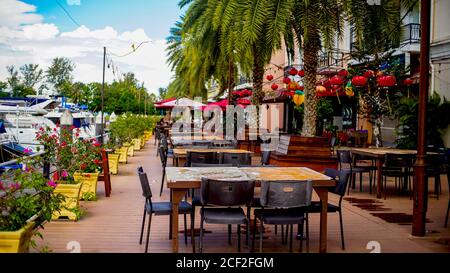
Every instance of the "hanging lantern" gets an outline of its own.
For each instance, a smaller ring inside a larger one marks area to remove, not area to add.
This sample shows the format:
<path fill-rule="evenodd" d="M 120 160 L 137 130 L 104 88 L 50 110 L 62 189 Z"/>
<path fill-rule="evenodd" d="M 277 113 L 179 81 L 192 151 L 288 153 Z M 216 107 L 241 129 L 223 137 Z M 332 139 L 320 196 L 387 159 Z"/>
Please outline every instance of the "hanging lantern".
<path fill-rule="evenodd" d="M 297 90 L 294 95 L 293 98 L 294 103 L 298 106 L 302 105 L 304 103 L 305 99 L 304 92 L 303 92 L 299 90 Z"/>
<path fill-rule="evenodd" d="M 332 86 L 333 85 L 337 86 L 339 85 L 343 85 L 344 83 L 344 81 L 342 77 L 336 75 L 334 76 L 329 80 Z"/>
<path fill-rule="evenodd" d="M 297 88 L 301 91 L 304 91 L 305 87 L 303 86 L 299 86 L 299 88 Z"/>
<path fill-rule="evenodd" d="M 239 99 L 237 102 L 238 104 L 243 105 L 249 105 L 251 104 L 250 100 L 246 99 Z"/>
<path fill-rule="evenodd" d="M 355 95 L 353 89 L 353 88 L 350 82 L 348 82 L 345 88 L 345 94 L 349 97 L 353 97 Z"/>
<path fill-rule="evenodd" d="M 302 69 L 298 71 L 298 76 L 303 77 L 305 76 L 305 71 Z"/>
<path fill-rule="evenodd" d="M 375 77 L 375 72 L 372 70 L 368 70 L 364 72 L 363 76 L 367 78 L 370 78 Z"/>
<path fill-rule="evenodd" d="M 325 93 L 327 89 L 325 89 L 327 88 L 321 85 L 317 85 L 319 86 L 316 86 L 316 92 L 319 93 Z"/>
<path fill-rule="evenodd" d="M 266 78 L 268 81 L 272 81 L 274 78 L 274 76 L 272 75 L 267 75 Z"/>
<path fill-rule="evenodd" d="M 403 83 L 405 86 L 409 86 L 413 85 L 414 82 L 413 81 L 411 78 L 408 78 L 404 80 Z"/>
<path fill-rule="evenodd" d="M 388 76 L 384 76 L 378 77 L 377 82 L 380 87 L 392 87 L 396 85 L 396 79 L 395 77 L 391 75 L 386 75 Z"/>
<path fill-rule="evenodd" d="M 274 83 L 274 84 L 271 85 L 271 89 L 274 91 L 275 91 L 280 87 L 278 85 Z"/>
<path fill-rule="evenodd" d="M 366 85 L 368 80 L 365 76 L 354 76 L 351 81 L 354 86 L 361 87 Z"/>
<path fill-rule="evenodd" d="M 297 82 L 293 81 L 292 81 L 287 85 L 287 89 L 291 91 L 293 91 L 298 90 L 300 86 Z"/>
<path fill-rule="evenodd" d="M 291 79 L 287 77 L 283 78 L 283 83 L 285 84 L 289 84 L 291 81 Z"/>
<path fill-rule="evenodd" d="M 293 69 L 292 67 L 289 71 L 289 75 L 293 76 L 297 75 L 298 71 L 297 69 L 293 67 Z"/>
<path fill-rule="evenodd" d="M 378 77 L 384 76 L 384 73 L 382 71 L 378 71 L 376 74 L 377 78 Z"/>
<path fill-rule="evenodd" d="M 346 78 L 348 75 L 349 74 L 347 70 L 343 69 L 339 71 L 338 74 L 340 76 L 344 78 Z"/>

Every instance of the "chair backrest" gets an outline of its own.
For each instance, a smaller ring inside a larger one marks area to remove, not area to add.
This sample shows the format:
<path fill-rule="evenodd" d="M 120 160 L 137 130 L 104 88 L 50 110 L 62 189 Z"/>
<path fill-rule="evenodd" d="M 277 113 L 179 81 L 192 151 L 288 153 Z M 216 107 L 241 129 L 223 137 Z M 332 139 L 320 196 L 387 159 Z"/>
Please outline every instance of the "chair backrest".
<path fill-rule="evenodd" d="M 337 150 L 337 157 L 340 164 L 344 163 L 345 164 L 352 164 L 352 159 L 351 155 L 350 150 Z"/>
<path fill-rule="evenodd" d="M 311 204 L 312 190 L 312 181 L 261 181 L 261 206 L 265 207 L 274 208 L 291 208 L 308 206 Z"/>
<path fill-rule="evenodd" d="M 250 165 L 251 163 L 251 159 L 250 154 L 246 153 L 222 153 L 221 158 L 221 163 L 226 164 L 232 164 L 233 166 Z"/>
<path fill-rule="evenodd" d="M 329 190 L 329 191 L 342 197 L 343 196 L 345 195 L 349 180 L 349 176 L 350 174 L 349 170 L 342 170 L 340 171 L 335 169 L 327 168 L 326 168 L 324 172 L 324 174 L 336 180 L 336 186 L 332 189 Z"/>
<path fill-rule="evenodd" d="M 388 153 L 386 155 L 385 153 L 385 158 L 384 165 L 389 168 L 409 168 L 413 166 L 413 160 L 414 162 L 415 155 L 396 154 Z"/>
<path fill-rule="evenodd" d="M 203 152 L 187 151 L 186 162 L 186 166 L 190 167 L 192 163 L 212 164 L 216 164 L 217 162 L 217 153 L 215 152 Z"/>
<path fill-rule="evenodd" d="M 214 180 L 206 178 L 202 178 L 200 193 L 201 201 L 202 205 L 230 206 L 240 206 L 245 205 L 250 206 L 253 200 L 255 183 L 251 180 L 241 181 L 234 181 Z"/>
<path fill-rule="evenodd" d="M 262 151 L 261 158 L 261 165 L 263 165 L 264 166 L 269 164 L 270 159 L 271 151 Z"/>
<path fill-rule="evenodd" d="M 159 149 L 160 159 L 163 167 L 165 167 L 167 163 L 167 155 L 168 151 L 162 146 L 160 146 Z"/>
<path fill-rule="evenodd" d="M 150 185 L 148 179 L 147 174 L 144 172 L 143 171 L 142 167 L 139 167 L 138 170 L 138 175 L 141 185 L 142 191 L 142 195 L 149 201 L 151 201 L 152 193 Z"/>
<path fill-rule="evenodd" d="M 192 162 L 191 167 L 233 167 L 233 165 L 231 164 L 211 164 L 197 163 L 193 163 Z"/>

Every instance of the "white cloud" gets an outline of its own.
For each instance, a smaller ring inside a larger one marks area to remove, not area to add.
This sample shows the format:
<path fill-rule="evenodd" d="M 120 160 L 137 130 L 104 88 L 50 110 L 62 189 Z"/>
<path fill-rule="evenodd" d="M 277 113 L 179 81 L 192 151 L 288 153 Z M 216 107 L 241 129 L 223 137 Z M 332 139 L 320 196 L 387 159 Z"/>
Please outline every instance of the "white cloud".
<path fill-rule="evenodd" d="M 41 22 L 44 18 L 40 15 L 35 13 L 36 11 L 36 6 L 25 3 L 20 1 L 14 0 L 0 0 L 0 26 L 5 26 L 9 27 L 16 28 L 22 25 L 29 24 L 33 24 Z"/>
<path fill-rule="evenodd" d="M 70 5 L 81 5 L 81 0 L 67 0 L 67 4 Z"/>
<path fill-rule="evenodd" d="M 147 36 L 143 29 L 119 33 L 111 27 L 93 30 L 83 26 L 73 31 L 60 33 L 56 25 L 39 23 L 24 26 L 18 29 L 14 29 L 10 27 L 0 27 L 0 80 L 3 81 L 7 78 L 6 65 L 20 66 L 26 63 L 35 63 L 46 69 L 53 58 L 62 56 L 70 58 L 76 65 L 74 76 L 76 81 L 89 82 L 100 82 L 102 78 L 102 68 L 103 46 L 107 46 L 108 51 L 118 55 L 122 55 L 132 50 L 132 43 L 136 46 L 143 41 L 152 41 L 143 45 L 134 53 L 121 59 L 111 54 L 115 65 L 122 73 L 133 72 L 140 81 L 144 82 L 148 90 L 155 93 L 159 87 L 166 87 L 170 81 L 172 74 L 166 63 L 166 40 L 153 40 Z M 111 68 L 107 70 L 106 78 L 108 82 L 118 78 L 118 72 L 114 76 Z"/>

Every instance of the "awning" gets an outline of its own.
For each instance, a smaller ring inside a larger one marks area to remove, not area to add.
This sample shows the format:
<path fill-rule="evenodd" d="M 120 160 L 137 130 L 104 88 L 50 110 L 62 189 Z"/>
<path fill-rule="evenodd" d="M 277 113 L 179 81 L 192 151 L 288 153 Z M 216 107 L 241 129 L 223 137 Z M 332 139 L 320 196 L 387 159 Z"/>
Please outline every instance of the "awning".
<path fill-rule="evenodd" d="M 167 102 L 157 105 L 154 106 L 157 108 L 171 108 L 179 106 L 180 107 L 200 107 L 207 106 L 202 103 L 186 98 L 179 98 L 181 99 L 177 99 Z"/>

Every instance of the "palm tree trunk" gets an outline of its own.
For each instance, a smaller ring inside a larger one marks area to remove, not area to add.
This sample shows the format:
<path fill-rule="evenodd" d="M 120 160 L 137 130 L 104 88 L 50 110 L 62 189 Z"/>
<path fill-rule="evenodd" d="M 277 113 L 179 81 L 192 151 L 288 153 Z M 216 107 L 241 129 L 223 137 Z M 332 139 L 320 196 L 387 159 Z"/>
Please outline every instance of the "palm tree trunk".
<path fill-rule="evenodd" d="M 257 49 L 254 50 L 253 71 L 253 103 L 257 106 L 259 106 L 264 98 L 263 85 L 264 69 L 264 65 L 259 55 L 260 55 Z"/>
<path fill-rule="evenodd" d="M 231 59 L 229 59 L 228 66 L 228 104 L 231 105 L 231 100 L 232 94 L 234 87 L 235 84 L 234 79 L 234 65 Z"/>
<path fill-rule="evenodd" d="M 318 59 L 318 55 L 320 48 L 320 40 L 316 30 L 310 30 L 308 39 L 305 39 L 304 50 L 304 67 L 305 75 L 304 79 L 305 89 L 305 95 L 304 112 L 302 134 L 305 136 L 311 137 L 316 135 L 317 113 L 317 103 L 316 88 Z"/>

